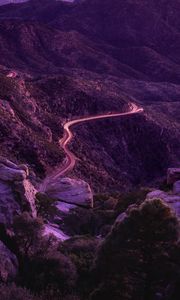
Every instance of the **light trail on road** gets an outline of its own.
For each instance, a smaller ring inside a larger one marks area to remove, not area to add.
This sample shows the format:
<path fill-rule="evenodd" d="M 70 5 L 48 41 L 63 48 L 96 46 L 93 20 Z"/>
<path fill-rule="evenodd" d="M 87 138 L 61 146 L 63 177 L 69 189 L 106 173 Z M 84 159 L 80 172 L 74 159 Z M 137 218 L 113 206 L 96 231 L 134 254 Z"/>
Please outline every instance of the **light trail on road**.
<path fill-rule="evenodd" d="M 86 122 L 104 119 L 119 117 L 128 116 L 136 114 L 141 113 L 143 112 L 143 108 L 139 107 L 135 104 L 130 102 L 129 107 L 129 111 L 125 112 L 113 113 L 99 114 L 101 115 L 83 117 L 73 120 L 67 122 L 63 125 L 64 131 L 63 138 L 59 140 L 59 143 L 62 149 L 63 149 L 66 156 L 64 163 L 57 171 L 46 178 L 45 178 L 44 182 L 41 187 L 41 189 L 45 190 L 46 186 L 47 186 L 48 182 L 56 180 L 58 177 L 62 177 L 63 176 L 74 168 L 77 159 L 75 155 L 73 153 L 68 147 L 73 138 L 73 134 L 71 130 L 71 127 Z"/>

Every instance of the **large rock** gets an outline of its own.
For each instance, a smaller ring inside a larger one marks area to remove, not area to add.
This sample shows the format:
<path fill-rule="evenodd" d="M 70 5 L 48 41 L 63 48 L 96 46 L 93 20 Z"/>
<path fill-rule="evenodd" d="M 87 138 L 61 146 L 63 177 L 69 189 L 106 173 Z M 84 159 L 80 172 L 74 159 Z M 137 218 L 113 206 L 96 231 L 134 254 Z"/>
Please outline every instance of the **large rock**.
<path fill-rule="evenodd" d="M 93 194 L 89 184 L 82 180 L 79 180 L 67 178 L 58 178 L 53 182 L 49 183 L 45 192 L 50 197 L 59 201 L 65 202 L 71 204 L 87 207 L 93 207 Z"/>
<path fill-rule="evenodd" d="M 18 262 L 16 257 L 0 240 L 0 281 L 7 282 L 15 279 L 16 276 L 18 271 Z"/>
<path fill-rule="evenodd" d="M 52 235 L 58 240 L 63 241 L 69 239 L 71 236 L 71 230 L 72 224 L 68 224 L 68 216 L 73 215 L 73 216 L 77 213 L 76 209 L 84 210 L 85 212 L 89 211 L 85 208 L 93 208 L 93 195 L 90 187 L 85 181 L 59 177 L 54 180 L 50 181 L 43 189 L 43 193 L 39 191 L 39 197 L 47 197 L 56 200 L 55 204 L 57 209 L 55 215 L 50 219 L 48 224 L 45 225 L 44 230 L 44 235 L 47 236 Z"/>
<path fill-rule="evenodd" d="M 180 168 L 169 168 L 167 172 L 167 183 L 169 184 L 173 184 L 177 181 L 180 180 Z"/>
<path fill-rule="evenodd" d="M 31 213 L 34 217 L 36 216 L 35 199 L 35 195 L 37 192 L 33 185 L 31 183 L 28 178 L 29 172 L 27 166 L 23 165 L 17 165 L 13 163 L 2 157 L 0 157 L 0 223 L 7 225 L 11 225 L 13 221 L 14 216 L 25 210 Z"/>
<path fill-rule="evenodd" d="M 54 224 L 46 224 L 44 230 L 44 236 L 48 236 L 52 235 L 56 238 L 58 239 L 56 240 L 64 241 L 70 238 L 70 236 L 66 235 L 59 227 L 58 225 Z"/>
<path fill-rule="evenodd" d="M 14 181 L 21 181 L 26 178 L 29 174 L 29 170 L 27 166 L 22 164 L 23 165 L 17 165 L 7 159 L 3 157 L 0 157 L 0 178 L 1 180 Z"/>

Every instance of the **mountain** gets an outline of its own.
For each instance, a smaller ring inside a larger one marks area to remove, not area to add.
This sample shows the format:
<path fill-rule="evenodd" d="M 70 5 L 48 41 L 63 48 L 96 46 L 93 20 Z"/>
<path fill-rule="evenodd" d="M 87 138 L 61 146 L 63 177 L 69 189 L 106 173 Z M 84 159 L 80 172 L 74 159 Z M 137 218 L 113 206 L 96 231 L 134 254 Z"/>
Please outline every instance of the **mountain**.
<path fill-rule="evenodd" d="M 63 152 L 57 160 L 58 150 L 58 140 L 62 135 L 62 128 L 60 123 L 66 118 L 126 109 L 128 102 L 135 102 L 144 107 L 145 111 L 144 115 L 121 120 L 100 121 L 87 124 L 76 128 L 76 142 L 72 144 L 73 149 L 79 160 L 73 174 L 88 180 L 95 190 L 102 190 L 108 185 L 109 190 L 117 187 L 121 190 L 137 184 L 144 184 L 158 179 L 164 172 L 167 167 L 178 165 L 180 149 L 179 140 L 179 126 L 180 63 L 179 50 L 180 40 L 178 15 L 175 10 L 179 8 L 179 1 L 173 1 L 170 10 L 168 2 L 142 1 L 106 1 L 93 0 L 68 3 L 57 1 L 39 1 L 32 0 L 18 5 L 11 4 L 0 8 L 0 52 L 2 69 L 6 69 L 3 74 L 2 80 L 8 80 L 19 87 L 13 93 L 7 100 L 17 119 L 17 125 L 21 122 L 22 130 L 18 133 L 14 130 L 21 138 L 18 142 L 18 155 L 11 156 L 12 149 L 6 147 L 6 136 L 11 116 L 5 116 L 1 125 L 7 127 L 4 131 L 4 145 L 1 150 L 3 154 L 7 153 L 13 158 L 24 162 L 28 160 L 42 175 L 63 160 Z M 19 99 L 25 104 L 24 98 L 27 93 L 36 110 L 29 111 L 19 105 Z M 7 79 L 6 75 L 10 69 L 17 70 L 18 76 L 13 79 Z M 28 153 L 33 144 L 33 150 L 33 163 L 29 158 Z M 13 149 L 17 149 L 16 137 L 12 137 Z M 22 116 L 31 114 L 27 121 Z M 47 147 L 47 135 L 49 140 Z"/>

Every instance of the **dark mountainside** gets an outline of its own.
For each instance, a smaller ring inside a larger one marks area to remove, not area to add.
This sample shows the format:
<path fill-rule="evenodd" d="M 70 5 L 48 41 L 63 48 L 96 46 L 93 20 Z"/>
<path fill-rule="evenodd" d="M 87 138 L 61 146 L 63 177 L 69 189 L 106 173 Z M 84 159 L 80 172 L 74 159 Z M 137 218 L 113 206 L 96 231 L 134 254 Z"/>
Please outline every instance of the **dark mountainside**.
<path fill-rule="evenodd" d="M 19 118 L 18 113 L 25 117 L 27 112 L 20 111 L 25 107 L 17 108 L 19 101 L 23 96 L 22 90 L 16 92 L 11 100 L 12 95 L 6 100 L 15 113 L 16 122 L 23 126 L 23 130 L 17 134 L 21 137 L 19 142 L 13 137 L 11 147 L 6 147 L 6 139 L 0 153 L 7 153 L 11 158 L 12 148 L 17 152 L 13 158 L 36 165 L 42 175 L 50 167 L 56 165 L 61 161 L 63 156 L 58 154 L 58 147 L 57 142 L 60 135 L 62 118 L 80 116 L 107 111 L 120 111 L 127 102 L 134 101 L 141 104 L 145 109 L 144 116 L 138 116 L 123 120 L 99 121 L 97 126 L 92 124 L 80 125 L 77 129 L 78 146 L 73 146 L 76 153 L 80 160 L 73 173 L 86 179 L 97 190 L 102 190 L 105 182 L 110 189 L 115 186 L 121 189 L 128 185 L 153 181 L 163 175 L 167 167 L 179 165 L 179 124 L 180 64 L 179 50 L 180 44 L 179 21 L 177 13 L 179 1 L 173 1 L 170 10 L 168 2 L 160 1 L 158 5 L 155 1 L 103 1 L 84 1 L 76 4 L 48 1 L 33 1 L 17 5 L 13 4 L 0 7 L 0 45 L 1 65 L 7 68 L 19 70 L 19 76 L 14 79 L 8 79 L 14 86 L 24 84 L 24 88 L 29 95 L 35 109 L 29 113 L 28 122 Z M 6 135 L 10 123 L 6 115 L 2 126 Z M 31 158 L 26 155 L 30 148 L 34 150 Z M 47 134 L 52 135 L 52 142 L 47 140 Z M 27 136 L 26 131 L 35 133 Z M 52 113 L 56 110 L 52 123 Z M 36 118 L 39 123 L 31 121 Z M 12 134 L 17 135 L 16 128 Z M 53 100 L 55 107 L 51 106 Z M 88 150 L 94 148 L 93 152 Z"/>
<path fill-rule="evenodd" d="M 33 0 L 23 3 L 0 6 L 0 300 L 180 300 L 180 97 L 180 0 L 77 0 L 73 3 L 51 0 Z M 100 114 L 109 118 L 97 119 Z M 80 123 L 72 126 L 72 120 Z M 87 118 L 92 115 L 96 120 Z"/>

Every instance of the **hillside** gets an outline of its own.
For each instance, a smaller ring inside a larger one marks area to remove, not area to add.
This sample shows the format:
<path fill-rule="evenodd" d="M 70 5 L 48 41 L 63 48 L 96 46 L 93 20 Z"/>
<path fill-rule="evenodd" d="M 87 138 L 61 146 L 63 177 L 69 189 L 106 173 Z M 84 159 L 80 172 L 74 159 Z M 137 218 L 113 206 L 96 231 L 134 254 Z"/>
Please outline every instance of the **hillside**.
<path fill-rule="evenodd" d="M 73 172 L 74 176 L 82 177 L 90 182 L 96 190 L 103 190 L 107 183 L 109 189 L 116 187 L 120 189 L 128 188 L 135 184 L 145 184 L 150 181 L 157 180 L 164 172 L 167 167 L 178 165 L 180 148 L 179 139 L 179 105 L 180 86 L 179 43 L 180 39 L 178 23 L 178 17 L 175 11 L 178 7 L 178 1 L 173 1 L 170 14 L 168 3 L 151 1 L 103 1 L 94 0 L 78 2 L 74 4 L 54 1 L 31 1 L 17 5 L 0 6 L 0 47 L 1 63 L 4 76 L 12 69 L 17 70 L 19 76 L 9 81 L 18 86 L 8 100 L 8 104 L 15 114 L 18 129 L 12 130 L 12 144 L 9 149 L 6 144 L 9 136 L 8 131 L 11 115 L 6 113 L 2 120 L 3 138 L 1 153 L 9 155 L 14 159 L 32 164 L 41 176 L 53 167 L 62 162 L 63 154 L 59 148 L 58 141 L 62 134 L 61 122 L 67 118 L 126 109 L 128 102 L 136 102 L 145 108 L 144 116 L 139 116 L 126 120 L 98 121 L 98 123 L 87 124 L 76 128 L 76 139 L 72 146 L 77 156 L 80 160 Z M 34 107 L 30 113 L 26 110 L 26 92 Z M 27 153 L 33 144 L 33 152 L 31 160 Z M 15 140 L 17 135 L 21 137 L 19 141 Z M 10 154 L 13 148 L 15 155 Z M 173 12 L 174 19 L 170 18 Z M 28 113 L 28 122 L 25 120 Z M 19 105 L 19 99 L 23 105 Z"/>

